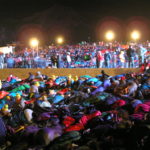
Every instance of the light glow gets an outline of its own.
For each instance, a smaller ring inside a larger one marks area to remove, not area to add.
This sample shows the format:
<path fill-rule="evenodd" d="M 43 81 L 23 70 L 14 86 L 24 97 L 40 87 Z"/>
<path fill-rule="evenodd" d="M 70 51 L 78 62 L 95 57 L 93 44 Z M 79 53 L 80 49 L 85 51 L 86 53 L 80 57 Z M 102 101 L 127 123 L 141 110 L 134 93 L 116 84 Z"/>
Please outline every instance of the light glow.
<path fill-rule="evenodd" d="M 58 37 L 56 41 L 57 41 L 58 44 L 62 44 L 64 41 L 63 37 Z"/>
<path fill-rule="evenodd" d="M 107 40 L 111 41 L 112 40 L 115 38 L 115 35 L 113 31 L 107 31 L 105 36 Z"/>
<path fill-rule="evenodd" d="M 135 30 L 135 32 L 134 30 L 131 34 L 131 38 L 134 40 L 138 40 L 140 37 L 140 32 Z"/>
<path fill-rule="evenodd" d="M 30 41 L 30 45 L 33 47 L 37 47 L 39 43 L 39 42 L 36 38 L 32 38 Z"/>

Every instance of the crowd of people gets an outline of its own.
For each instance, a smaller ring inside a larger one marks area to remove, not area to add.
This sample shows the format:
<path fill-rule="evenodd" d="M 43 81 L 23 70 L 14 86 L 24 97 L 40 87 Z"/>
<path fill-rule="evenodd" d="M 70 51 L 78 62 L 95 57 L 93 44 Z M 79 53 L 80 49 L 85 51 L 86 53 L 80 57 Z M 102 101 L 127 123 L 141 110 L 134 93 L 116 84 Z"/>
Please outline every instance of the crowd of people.
<path fill-rule="evenodd" d="M 47 48 L 33 49 L 26 49 L 17 51 L 12 54 L 0 55 L 0 68 L 137 68 L 144 64 L 145 63 L 146 64 L 150 62 L 150 50 L 149 43 L 132 43 L 125 45 L 116 42 L 112 43 L 106 43 L 102 42 L 89 44 L 89 43 L 84 42 L 83 44 L 73 45 L 55 46 L 51 46 Z"/>
<path fill-rule="evenodd" d="M 63 76 L 56 76 L 54 75 L 50 76 L 44 75 L 39 71 L 35 74 L 30 72 L 28 78 L 24 79 L 20 79 L 12 75 L 10 75 L 7 79 L 0 82 L 0 149 L 5 150 L 25 150 L 29 149 L 52 150 L 61 150 L 59 149 L 71 150 L 145 150 L 149 149 L 150 143 L 150 76 L 149 72 L 150 68 L 145 68 L 144 72 L 140 73 L 131 73 L 111 76 L 103 71 L 95 77 L 92 77 L 88 75 L 71 77 L 73 75 Z"/>

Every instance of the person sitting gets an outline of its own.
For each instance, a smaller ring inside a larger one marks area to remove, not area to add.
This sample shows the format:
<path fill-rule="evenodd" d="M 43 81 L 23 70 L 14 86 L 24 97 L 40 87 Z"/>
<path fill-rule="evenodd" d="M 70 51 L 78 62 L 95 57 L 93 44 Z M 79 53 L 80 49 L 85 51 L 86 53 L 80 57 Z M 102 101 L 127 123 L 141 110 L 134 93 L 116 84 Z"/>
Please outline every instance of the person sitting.
<path fill-rule="evenodd" d="M 35 78 L 40 80 L 41 82 L 43 79 L 43 77 L 40 71 L 39 70 L 36 74 Z"/>
<path fill-rule="evenodd" d="M 29 74 L 29 78 L 28 76 L 27 81 L 31 82 L 35 79 L 35 75 L 33 75 L 30 71 Z"/>

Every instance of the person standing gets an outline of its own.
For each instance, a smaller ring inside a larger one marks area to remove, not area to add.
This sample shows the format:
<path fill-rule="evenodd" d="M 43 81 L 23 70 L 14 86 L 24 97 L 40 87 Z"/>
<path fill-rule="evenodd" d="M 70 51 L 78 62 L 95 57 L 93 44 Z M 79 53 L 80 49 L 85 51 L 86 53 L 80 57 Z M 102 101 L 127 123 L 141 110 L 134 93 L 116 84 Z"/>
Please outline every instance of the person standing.
<path fill-rule="evenodd" d="M 126 50 L 124 50 L 125 63 L 125 68 L 128 68 L 128 58 Z"/>
<path fill-rule="evenodd" d="M 110 61 L 111 57 L 109 53 L 108 52 L 107 50 L 106 53 L 104 55 L 105 64 L 106 68 L 110 68 Z"/>
<path fill-rule="evenodd" d="M 123 68 L 125 67 L 125 58 L 124 51 L 121 51 L 119 55 L 120 63 L 120 67 Z"/>
<path fill-rule="evenodd" d="M 98 68 L 102 68 L 103 66 L 104 60 L 104 56 L 103 56 L 101 51 L 98 51 L 97 56 Z"/>
<path fill-rule="evenodd" d="M 117 55 L 116 51 L 113 51 L 112 54 L 112 68 L 117 68 Z"/>
<path fill-rule="evenodd" d="M 52 64 L 53 68 L 57 68 L 57 58 L 56 54 L 53 54 L 51 57 Z"/>
<path fill-rule="evenodd" d="M 69 52 L 68 51 L 66 56 L 67 64 L 67 68 L 70 68 L 71 66 L 71 57 Z"/>
<path fill-rule="evenodd" d="M 7 68 L 14 68 L 14 64 L 15 64 L 14 58 L 10 56 L 7 60 Z"/>
<path fill-rule="evenodd" d="M 3 69 L 4 67 L 4 58 L 2 54 L 0 54 L 0 69 Z"/>
<path fill-rule="evenodd" d="M 62 59 L 63 55 L 60 53 L 61 54 L 57 54 L 57 68 L 63 68 L 63 60 Z"/>
<path fill-rule="evenodd" d="M 127 48 L 127 53 L 129 65 L 129 68 L 134 68 L 134 48 L 133 50 L 131 46 L 129 46 L 128 50 Z"/>
<path fill-rule="evenodd" d="M 29 55 L 27 58 L 28 62 L 28 68 L 32 68 L 32 59 Z"/>
<path fill-rule="evenodd" d="M 139 55 L 140 65 L 143 64 L 144 64 L 145 60 L 145 55 L 147 51 L 148 50 L 141 45 L 139 48 L 138 55 Z"/>

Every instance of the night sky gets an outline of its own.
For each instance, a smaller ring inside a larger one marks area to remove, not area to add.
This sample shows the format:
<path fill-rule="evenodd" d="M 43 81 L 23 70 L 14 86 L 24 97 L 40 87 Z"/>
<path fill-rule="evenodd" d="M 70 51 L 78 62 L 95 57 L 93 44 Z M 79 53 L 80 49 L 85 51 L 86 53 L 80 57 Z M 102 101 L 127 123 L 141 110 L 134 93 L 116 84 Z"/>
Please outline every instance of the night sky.
<path fill-rule="evenodd" d="M 102 37 L 98 37 L 99 32 L 106 30 L 110 27 L 119 32 L 118 34 L 120 39 L 126 38 L 126 32 L 134 27 L 134 25 L 147 35 L 143 36 L 143 39 L 149 38 L 148 36 L 150 25 L 149 21 L 150 15 L 150 2 L 147 0 L 89 0 L 91 1 L 85 0 L 33 0 L 0 0 L 0 34 L 2 33 L 7 35 L 0 36 L 0 40 L 4 42 L 5 41 L 10 41 L 25 40 L 25 38 L 21 37 L 22 33 L 20 33 L 20 28 L 27 24 L 34 24 L 39 25 L 44 29 L 41 34 L 43 37 L 43 39 L 46 39 L 48 35 L 44 34 L 50 32 L 54 36 L 60 32 L 61 35 L 66 33 L 66 37 L 72 40 L 69 42 L 90 39 L 97 40 Z M 46 19 L 41 21 L 39 18 L 44 11 Z M 50 26 L 52 29 L 52 24 L 57 25 L 58 23 L 58 27 L 53 30 L 49 30 Z M 73 14 L 74 16 L 74 22 L 70 19 Z M 60 17 L 64 18 L 64 22 L 59 19 Z M 10 33 L 9 39 L 5 37 Z M 68 16 L 66 18 L 66 12 L 68 12 Z M 2 31 L 4 27 L 6 31 Z M 31 19 L 25 19 L 29 17 Z M 50 20 L 47 23 L 46 20 Z M 71 27 L 69 27 L 68 29 L 69 23 Z M 12 34 L 12 30 L 14 31 Z M 72 34 L 71 36 L 68 34 Z M 68 25 L 63 24 L 68 24 Z"/>
<path fill-rule="evenodd" d="M 74 9 L 79 12 L 85 11 L 83 12 L 89 11 L 98 12 L 103 14 L 103 16 L 112 15 L 114 15 L 118 17 L 129 17 L 137 15 L 141 15 L 145 16 L 150 17 L 149 6 L 150 6 L 150 2 L 147 0 L 88 0 L 61 0 L 10 0 L 0 0 L 1 4 L 0 5 L 0 10 L 1 16 L 2 18 L 9 17 L 22 17 L 32 15 L 33 13 L 41 11 L 51 7 L 54 5 L 61 5 L 70 7 Z"/>

